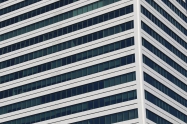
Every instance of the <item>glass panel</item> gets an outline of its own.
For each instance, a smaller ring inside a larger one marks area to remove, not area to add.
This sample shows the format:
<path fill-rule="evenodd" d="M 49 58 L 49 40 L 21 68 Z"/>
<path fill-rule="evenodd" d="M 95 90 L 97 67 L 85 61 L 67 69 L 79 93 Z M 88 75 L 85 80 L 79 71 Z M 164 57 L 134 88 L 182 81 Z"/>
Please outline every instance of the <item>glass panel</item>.
<path fill-rule="evenodd" d="M 88 108 L 88 104 L 86 103 L 82 103 L 82 111 L 86 111 Z"/>

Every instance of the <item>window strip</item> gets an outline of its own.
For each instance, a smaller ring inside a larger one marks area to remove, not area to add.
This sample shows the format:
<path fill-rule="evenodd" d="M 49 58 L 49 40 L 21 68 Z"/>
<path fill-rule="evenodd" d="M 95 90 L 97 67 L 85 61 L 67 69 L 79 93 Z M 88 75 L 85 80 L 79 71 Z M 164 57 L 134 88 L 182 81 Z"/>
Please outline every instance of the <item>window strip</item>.
<path fill-rule="evenodd" d="M 90 119 L 78 122 L 77 122 L 71 124 L 110 124 L 120 122 L 129 120 L 138 118 L 138 109 L 132 109 L 134 110 L 130 110 L 118 113 L 107 115 L 100 117 Z"/>
<path fill-rule="evenodd" d="M 145 96 L 146 100 L 147 100 L 155 105 L 169 113 L 177 118 L 182 121 L 186 123 L 187 123 L 187 115 L 186 115 L 170 105 L 158 98 L 152 94 L 146 91 L 145 92 Z"/>
<path fill-rule="evenodd" d="M 186 41 L 185 41 L 181 38 L 168 27 L 157 18 L 152 14 L 148 11 L 146 11 L 145 7 L 144 10 L 142 6 L 141 8 L 143 9 L 141 9 L 142 13 L 156 25 L 161 29 L 172 38 L 176 41 L 184 48 L 187 50 L 187 45 Z"/>
<path fill-rule="evenodd" d="M 163 0 L 161 1 L 165 4 L 174 12 L 183 20 L 187 23 L 187 18 L 176 6 L 175 8 L 175 4 L 174 6 L 169 0 Z"/>
<path fill-rule="evenodd" d="M 26 31 L 29 31 L 37 29 L 60 21 L 65 20 L 72 17 L 88 12 L 96 9 L 107 5 L 112 3 L 105 2 L 105 4 L 103 4 L 104 1 L 102 0 L 95 2 L 77 9 L 64 13 L 50 18 L 33 24 L 26 27 L 21 28 L 16 31 L 15 33 L 13 30 L 11 34 L 11 32 L 7 34 L 7 33 L 0 36 L 0 41 L 4 39 L 9 38 L 20 33 L 22 34 L 23 33 Z M 71 28 L 71 26 L 69 27 L 67 27 L 66 30 L 64 30 L 60 29 L 56 31 L 52 31 L 48 33 L 37 36 L 33 38 L 28 39 L 14 44 L 1 48 L 0 49 L 0 55 L 8 53 L 16 50 L 30 46 L 34 44 L 36 44 L 50 39 L 53 38 L 60 36 L 69 32 L 73 30 L 76 30 L 80 28 L 80 26 L 75 28 L 76 27 Z M 132 8 L 128 8 L 125 10 L 126 12 L 131 11 Z M 92 21 L 91 19 L 89 25 L 92 25 Z M 108 16 L 103 19 L 104 20 L 110 17 L 108 17 Z M 120 0 L 116 0 L 112 2 L 116 2 Z M 96 22 L 95 20 L 94 23 Z M 72 29 L 69 29 L 70 28 Z"/>
<path fill-rule="evenodd" d="M 150 59 L 144 55 L 143 56 L 143 63 L 144 63 L 158 73 L 164 77 L 177 86 L 186 92 L 187 92 L 187 85 L 183 82 L 177 78 L 167 71 L 154 62 Z"/>
<path fill-rule="evenodd" d="M 19 9 L 30 5 L 40 1 L 42 0 L 25 0 L 21 2 L 15 4 L 2 9 L 0 9 L 0 15 L 7 14 L 8 13 Z"/>
<path fill-rule="evenodd" d="M 14 88 L 3 91 L 0 92 L 1 93 L 5 95 L 4 98 L 15 95 L 31 91 L 35 90 L 49 86 L 56 84 L 62 83 L 68 81 L 82 77 L 86 76 L 100 72 L 102 72 L 111 69 L 126 65 L 131 64 L 135 62 L 135 55 L 133 54 L 131 55 L 130 55 L 113 60 L 108 61 L 106 62 L 91 66 L 87 67 L 77 70 L 69 72 L 59 75 L 55 76 L 45 79 L 44 79 L 34 82 L 23 85 L 24 86 L 14 87 Z M 2 97 L 2 95 L 0 95 L 1 99 Z"/>
<path fill-rule="evenodd" d="M 168 96 L 182 105 L 186 107 L 187 107 L 187 101 L 186 99 L 182 97 L 178 94 L 169 88 L 165 86 L 165 85 L 161 83 L 151 76 L 144 72 L 144 81 L 145 81 L 162 92 Z"/>
<path fill-rule="evenodd" d="M 146 110 L 146 115 L 147 119 L 148 119 L 156 123 L 157 124 L 172 124 L 172 123 L 168 121 L 156 114 L 147 109 Z"/>
<path fill-rule="evenodd" d="M 175 19 L 169 14 L 161 7 L 155 2 L 149 2 L 153 0 L 145 0 L 156 10 L 165 18 L 170 22 L 177 28 L 185 35 L 187 36 L 187 31 L 185 27 L 184 27 Z M 144 9 L 141 11 L 147 11 L 149 10 L 145 9 L 142 5 L 142 9 Z"/>
<path fill-rule="evenodd" d="M 93 100 L 86 102 L 73 105 L 57 109 L 41 113 L 29 116 L 23 118 L 15 119 L 17 120 L 13 120 L 6 122 L 1 123 L 3 124 L 10 124 L 14 123 L 17 124 L 17 122 L 22 123 L 34 123 L 43 121 L 52 119 L 69 115 L 73 114 L 90 110 L 107 106 L 128 101 L 133 100 L 137 98 L 136 90 L 132 90 L 134 91 L 131 91 L 119 94 L 106 97 Z M 129 97 L 127 98 L 126 99 L 126 94 Z M 132 117 L 135 117 L 135 113 L 133 114 L 134 116 Z"/>
<path fill-rule="evenodd" d="M 130 38 L 117 42 L 109 44 L 104 46 L 89 50 L 90 51 L 87 51 L 80 53 L 67 57 L 66 57 L 63 59 L 64 63 L 68 64 L 68 62 L 72 62 L 79 61 L 90 58 L 96 56 L 110 52 L 121 49 L 134 45 L 134 38 L 132 38 L 134 37 Z M 13 88 L 14 90 L 9 90 L 11 89 L 4 91 L 0 92 L 1 95 L 0 95 L 0 99 L 5 98 L 9 96 L 15 95 L 20 93 L 24 91 L 25 91 L 27 86 L 23 86 L 22 88 L 22 85 L 19 89 L 19 87 L 17 88 Z M 58 64 L 59 60 L 58 61 L 57 59 L 56 64 Z M 43 67 L 44 67 L 44 65 L 40 65 Z M 18 89 L 20 90 L 15 90 L 17 89 Z M 36 85 L 35 87 L 37 87 Z M 24 90 L 23 89 L 24 87 Z"/>
<path fill-rule="evenodd" d="M 187 70 L 185 69 L 177 63 L 172 59 L 158 49 L 146 40 L 143 38 L 142 39 L 142 45 L 146 48 L 151 52 L 161 59 L 169 65 L 174 69 L 180 73 L 184 76 L 187 77 Z"/>
<path fill-rule="evenodd" d="M 35 98 L 34 98 L 19 102 L 4 106 L 0 107 L 0 115 L 16 111 L 32 107 L 39 105 L 40 105 L 55 101 L 67 98 L 79 95 L 91 92 L 106 88 L 114 86 L 125 83 L 128 83 L 137 79 L 136 78 L 135 72 L 131 72 L 131 73 L 124 74 L 119 76 L 117 76 L 110 78 L 106 79 L 91 83 L 68 89 L 53 93 L 42 96 Z M 22 90 L 24 90 L 23 88 Z M 31 103 L 33 104 L 30 104 Z"/>
<path fill-rule="evenodd" d="M 16 23 L 22 21 L 36 16 L 47 12 L 61 7 L 72 3 L 77 1 L 79 0 L 64 0 L 66 1 L 62 0 L 59 0 L 59 1 L 52 3 L 43 7 L 39 8 L 35 10 L 33 10 L 29 12 L 22 14 L 4 21 L 0 22 L 0 28 L 2 28 Z"/>
<path fill-rule="evenodd" d="M 110 0 L 110 2 L 106 2 L 106 0 L 102 0 L 95 2 L 85 6 L 72 10 L 50 18 L 43 20 L 27 26 L 14 30 L 15 31 L 8 32 L 4 34 L 0 35 L 0 42 L 7 39 L 23 34 L 40 28 L 56 23 L 70 18 L 76 16 L 77 16 L 84 13 L 97 9 L 112 3 L 115 2 L 119 1 L 120 0 L 116 0 L 114 1 Z"/>
<path fill-rule="evenodd" d="M 174 46 L 170 43 L 164 38 L 157 33 L 151 28 L 143 22 L 141 24 L 141 28 L 147 33 L 151 36 L 157 41 L 170 51 L 178 57 L 183 61 L 186 63 L 187 63 L 187 56 L 185 55 L 181 52 Z"/>
<path fill-rule="evenodd" d="M 133 11 L 133 5 L 132 5 L 125 7 L 99 16 L 74 24 L 57 30 L 44 34 L 42 35 L 52 35 L 51 39 L 55 37 L 54 33 L 59 34 L 59 30 L 65 31 L 67 32 L 63 32 L 63 35 L 88 27 L 96 24 L 104 22 L 117 17 L 122 16 L 129 13 Z M 0 63 L 0 69 L 2 69 L 8 67 L 24 62 L 32 60 L 40 57 L 54 53 L 60 51 L 67 49 L 68 48 L 61 47 L 62 45 L 66 43 L 62 43 L 60 44 L 39 50 L 40 51 L 35 51 L 31 53 L 20 56 L 17 57 L 12 59 L 1 62 Z M 77 46 L 82 44 L 81 43 L 77 43 L 77 41 L 74 41 L 74 46 L 70 46 L 73 47 Z M 49 49 L 53 49 L 52 51 Z"/>
<path fill-rule="evenodd" d="M 6 75 L 0 77 L 0 84 L 9 82 L 10 81 L 22 78 L 28 76 L 38 73 L 46 71 L 52 69 L 69 64 L 73 62 L 76 62 L 75 57 L 77 56 L 73 56 L 71 61 L 70 62 L 69 59 L 67 63 L 64 62 L 65 58 L 57 60 L 40 65 L 26 69 L 16 72 Z M 84 43 L 88 42 L 108 36 L 112 35 L 116 33 L 122 32 L 133 28 L 133 21 L 129 21 L 129 22 L 124 23 L 107 29 L 97 32 L 84 36 L 82 36 L 84 37 L 76 42 L 80 43 L 78 42 L 84 42 Z M 71 58 L 72 57 L 67 57 L 67 59 Z M 67 44 L 67 46 L 72 46 L 68 44 Z M 98 36 L 95 35 L 99 34 L 98 35 Z"/>

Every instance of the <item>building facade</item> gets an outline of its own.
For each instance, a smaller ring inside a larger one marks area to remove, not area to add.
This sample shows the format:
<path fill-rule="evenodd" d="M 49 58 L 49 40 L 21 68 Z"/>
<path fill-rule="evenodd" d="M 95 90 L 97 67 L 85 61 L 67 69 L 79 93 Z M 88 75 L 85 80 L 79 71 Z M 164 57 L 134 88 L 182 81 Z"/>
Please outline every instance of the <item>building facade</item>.
<path fill-rule="evenodd" d="M 34 123 L 41 124 L 109 124 L 113 123 L 120 124 L 187 124 L 187 21 L 186 2 L 182 0 L 15 0 L 0 0 L 0 124 L 30 124 Z"/>

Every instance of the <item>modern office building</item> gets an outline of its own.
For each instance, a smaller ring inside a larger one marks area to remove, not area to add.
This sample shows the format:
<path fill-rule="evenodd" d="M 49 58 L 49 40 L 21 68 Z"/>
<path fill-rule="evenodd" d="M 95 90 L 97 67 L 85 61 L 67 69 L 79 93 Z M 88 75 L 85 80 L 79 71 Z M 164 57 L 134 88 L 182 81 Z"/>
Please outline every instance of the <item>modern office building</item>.
<path fill-rule="evenodd" d="M 30 124 L 34 123 L 41 124 L 109 124 L 113 123 L 120 124 L 187 124 L 187 19 L 186 2 L 182 0 L 0 0 L 0 124 Z"/>

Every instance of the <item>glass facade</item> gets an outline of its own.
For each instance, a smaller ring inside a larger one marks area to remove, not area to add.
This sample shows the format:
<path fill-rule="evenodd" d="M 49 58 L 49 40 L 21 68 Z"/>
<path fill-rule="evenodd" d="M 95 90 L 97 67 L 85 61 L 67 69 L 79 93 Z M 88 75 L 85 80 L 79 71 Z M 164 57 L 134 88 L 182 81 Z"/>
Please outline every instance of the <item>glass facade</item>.
<path fill-rule="evenodd" d="M 20 15 L 9 19 L 7 20 L 3 20 L 5 21 L 0 22 L 0 28 L 2 28 L 16 23 L 22 21 L 33 17 L 47 12 L 58 8 L 72 3 L 77 1 L 79 0 L 67 0 L 65 1 L 61 0 L 59 1 L 58 1 L 54 3 L 48 5 L 35 10 L 33 10 L 31 11 Z"/>
<path fill-rule="evenodd" d="M 10 113 L 11 112 L 20 110 L 39 105 L 55 101 L 62 99 L 68 98 L 74 96 L 86 93 L 110 87 L 121 84 L 130 82 L 136 80 L 136 77 L 135 72 L 131 72 L 133 73 L 130 73 L 114 77 L 108 79 L 102 80 L 92 83 L 76 87 L 61 91 L 50 94 L 35 98 L 20 102 L 13 104 L 11 104 L 7 106 L 0 107 L 0 114 Z M 5 95 L 4 96 L 8 94 L 9 96 L 10 94 L 10 90 L 12 89 L 9 89 L 9 93 L 8 93 L 5 91 L 1 92 Z M 27 90 L 25 89 L 20 89 L 25 87 L 26 86 L 22 86 L 21 88 L 16 88 L 19 90 Z M 20 91 L 14 93 L 15 96 L 15 93 L 23 93 Z M 14 89 L 12 90 L 14 91 Z"/>
<path fill-rule="evenodd" d="M 175 92 L 171 89 L 166 86 L 160 82 L 158 81 L 157 80 L 146 73 L 144 71 L 144 81 L 145 81 L 154 87 L 162 92 L 168 96 L 181 104 L 186 107 L 187 107 L 187 100 L 183 97 L 179 95 L 179 94 Z"/>
<path fill-rule="evenodd" d="M 1 77 L 0 84 L 15 80 L 21 78 L 38 73 L 52 69 L 62 66 L 78 61 L 80 59 L 76 59 L 78 55 L 76 55 L 68 58 L 64 58 L 50 62 L 40 65 L 23 70 L 6 75 Z M 103 36 L 102 37 L 111 35 L 117 33 L 127 30 L 134 28 L 133 27 L 133 21 L 132 21 L 121 24 L 114 27 L 109 28 L 104 30 L 96 33 L 97 36 L 97 33 L 98 33 L 98 37 L 95 37 L 93 35 L 93 38 L 91 37 L 92 35 L 96 34 L 94 33 L 90 35 L 87 35 L 86 40 L 83 39 L 83 41 L 88 42 L 94 40 L 99 39 L 99 34 Z M 87 56 L 87 54 L 85 57 L 86 60 Z M 82 56 L 81 54 L 80 56 Z"/>
<path fill-rule="evenodd" d="M 142 13 L 145 14 L 146 17 L 148 18 L 161 29 L 172 38 L 176 41 L 183 47 L 187 50 L 187 45 L 186 41 L 185 41 L 173 31 L 161 21 L 156 17 L 152 14 L 149 12 L 145 10 L 147 9 L 143 9 L 143 6 L 142 8 Z"/>
<path fill-rule="evenodd" d="M 133 119 L 138 118 L 138 110 L 136 109 L 132 110 L 130 110 L 122 112 L 109 115 L 100 117 L 87 120 L 81 121 L 82 122 L 71 123 L 74 124 L 110 124 L 119 122 L 124 121 L 130 120 Z"/>
<path fill-rule="evenodd" d="M 143 30 L 147 33 L 153 38 L 156 40 L 157 40 L 157 42 L 161 44 L 170 51 L 178 57 L 183 61 L 186 63 L 187 63 L 187 56 L 178 49 L 175 47 L 177 46 L 175 46 L 170 43 L 168 43 L 170 42 L 165 39 L 167 38 L 164 38 L 161 36 L 151 28 L 143 22 L 141 24 Z"/>
<path fill-rule="evenodd" d="M 124 102 L 131 100 L 136 99 L 136 91 L 128 91 L 130 92 L 120 93 L 122 94 L 113 95 L 108 97 L 97 99 L 91 101 L 87 101 L 87 102 L 77 104 L 70 106 L 65 107 L 58 109 L 57 109 L 34 115 L 23 118 L 18 119 L 3 123 L 2 124 L 9 124 L 15 123 L 15 124 L 19 123 L 21 124 L 30 123 L 34 123 L 51 119 L 56 118 L 63 116 L 69 115 L 77 113 L 94 109 L 111 105 L 119 103 Z M 136 118 L 135 114 L 136 113 L 132 114 L 132 118 Z"/>
<path fill-rule="evenodd" d="M 110 51 L 110 52 L 115 50 L 119 50 L 121 47 L 121 49 L 126 47 L 125 46 L 133 45 L 133 42 L 135 41 L 131 41 L 131 42 L 127 40 L 126 39 L 127 43 L 126 41 L 124 45 L 124 41 L 118 42 L 111 44 L 101 47 L 88 51 L 81 53 L 83 54 L 78 54 L 79 56 L 75 58 L 77 62 L 79 59 L 79 61 L 84 60 L 84 59 L 89 57 L 93 57 L 97 55 L 101 55 L 103 52 L 103 55 L 106 51 L 106 53 Z M 2 98 L 5 98 L 9 96 L 15 95 L 20 93 L 27 92 L 26 88 L 30 86 L 20 86 L 22 87 L 18 87 L 11 90 L 0 92 L 2 94 L 4 94 L 0 96 L 0 100 Z M 74 56 L 70 56 L 72 57 L 66 58 L 66 62 L 68 62 L 69 60 L 73 60 Z M 38 82 L 37 85 L 37 86 L 35 85 L 31 87 L 35 87 L 41 88 L 41 84 L 40 86 Z M 131 40 L 134 38 L 130 38 Z M 30 91 L 29 89 L 28 91 Z M 104 48 L 106 49 L 103 49 Z M 71 61 L 72 62 L 74 61 Z"/>
<path fill-rule="evenodd" d="M 177 28 L 185 35 L 187 35 L 187 31 L 186 28 L 185 28 L 176 20 L 169 14 L 157 4 L 154 2 L 150 2 L 149 0 L 149 3 L 153 3 L 155 4 L 151 4 L 158 12 L 170 22 Z M 141 6 L 141 10 L 143 14 L 150 18 L 152 18 L 149 16 L 155 16 L 151 14 L 145 7 Z"/>
<path fill-rule="evenodd" d="M 150 101 L 150 102 L 164 110 L 177 118 L 186 123 L 187 123 L 187 115 L 181 112 L 175 108 L 168 104 L 162 100 L 161 100 L 155 96 L 150 93 L 146 91 L 145 92 L 145 96 L 146 100 Z"/>
<path fill-rule="evenodd" d="M 87 20 L 74 24 L 64 28 L 53 31 L 57 33 L 58 30 L 62 30 L 63 31 L 63 35 L 75 31 L 91 26 L 96 24 L 101 23 L 105 21 L 107 21 L 111 19 L 118 18 L 116 17 L 122 16 L 129 13 L 133 12 L 133 5 L 131 5 L 126 7 L 104 14 Z M 77 16 L 80 14 L 83 14 L 92 10 L 88 10 L 81 13 L 78 13 L 78 12 L 79 9 L 72 10 L 77 12 L 72 12 L 76 14 L 75 15 L 71 15 L 72 11 L 65 13 L 61 15 L 63 17 L 60 17 L 60 15 L 47 19 L 41 22 L 38 22 L 34 24 L 30 25 L 27 26 L 10 32 L 6 33 L 2 35 L 0 35 L 0 39 L 4 40 L 29 32 L 43 27 L 52 24 L 65 20 L 72 17 Z M 65 15 L 68 15 L 67 19 L 66 17 L 65 19 Z M 97 8 L 93 8 L 93 10 L 95 9 Z M 85 7 L 87 7 L 86 5 Z M 83 9 L 84 11 L 84 8 Z M 42 24 L 39 24 L 40 23 Z"/>
<path fill-rule="evenodd" d="M 187 77 L 187 70 L 182 67 L 172 59 L 158 49 L 146 40 L 143 38 L 142 41 L 142 45 L 154 54 L 165 62 L 180 73 L 186 77 Z"/>
<path fill-rule="evenodd" d="M 43 34 L 49 37 L 49 35 L 52 38 L 47 38 L 47 39 L 51 39 L 56 37 L 60 33 L 59 30 L 63 31 L 63 34 L 61 35 L 64 35 L 68 33 L 82 29 L 96 24 L 101 23 L 105 21 L 107 21 L 116 17 L 121 16 L 126 14 L 132 12 L 132 11 L 129 11 L 126 13 L 126 7 L 124 8 L 113 11 L 109 13 L 103 14 L 103 15 L 92 18 L 91 19 L 80 22 L 73 25 L 68 26 L 54 31 L 49 33 Z M 7 67 L 11 66 L 27 61 L 34 59 L 60 51 L 67 49 L 66 46 L 67 42 L 65 43 L 57 44 L 57 45 L 46 48 L 39 51 L 37 51 L 27 54 L 14 58 L 13 59 L 2 62 L 0 62 L 0 67 L 1 69 Z M 73 44 L 72 48 L 73 47 L 83 44 L 84 42 L 86 43 L 87 38 L 84 38 L 85 42 L 77 41 L 81 39 L 79 38 L 75 39 L 74 38 L 73 42 L 72 42 L 68 44 Z M 132 6 L 133 5 L 127 7 L 127 8 L 131 8 L 131 10 L 133 9 Z M 117 16 L 113 16 L 114 13 Z M 98 37 L 96 36 L 94 35 L 94 37 Z M 55 35 L 56 33 L 56 36 L 53 35 Z"/>
<path fill-rule="evenodd" d="M 156 114 L 152 112 L 147 109 L 146 112 L 146 117 L 150 120 L 156 123 L 157 124 L 172 124 L 172 123 L 168 121 Z"/>
<path fill-rule="evenodd" d="M 180 0 L 173 1 L 167 0 L 156 1 L 154 0 L 145 0 L 145 4 L 140 5 L 141 7 L 141 14 L 146 17 L 142 17 L 141 24 L 142 34 L 146 34 L 141 37 L 143 52 L 142 56 L 143 60 L 143 66 L 144 70 L 143 74 L 145 89 L 145 99 L 150 102 L 146 102 L 147 106 L 149 106 L 146 110 L 146 118 L 151 121 L 157 124 L 171 124 L 184 122 L 185 124 L 187 121 L 186 109 L 187 107 L 187 100 L 185 96 L 187 95 L 187 86 L 186 82 L 187 78 L 187 72 L 186 68 L 187 62 L 187 57 L 186 53 L 187 45 L 187 41 L 185 37 L 187 35 L 187 31 L 186 27 L 187 17 L 186 12 L 181 8 L 186 8 L 186 1 Z M 174 71 L 166 67 L 169 66 L 174 69 Z M 153 12 L 152 10 L 156 10 L 158 13 Z M 165 18 L 168 22 L 165 21 L 161 18 Z M 171 99 L 175 101 L 176 102 L 172 102 Z M 166 113 L 160 111 L 164 110 Z M 154 54 L 157 57 L 153 57 Z M 185 63 L 181 63 L 182 60 Z M 162 113 L 162 115 L 157 114 Z M 162 95 L 161 93 L 166 94 Z M 158 57 L 159 59 L 155 58 Z"/>
<path fill-rule="evenodd" d="M 89 124 L 138 123 L 142 124 L 146 123 L 165 124 L 187 123 L 187 97 L 187 57 L 187 15 L 185 10 L 187 3 L 183 0 L 56 0 L 52 1 L 38 0 L 22 0 L 14 2 L 7 0 L 0 0 L 0 19 L 1 17 L 0 27 L 0 124 L 31 124 L 35 123 L 48 124 L 56 123 L 63 124 Z"/>
<path fill-rule="evenodd" d="M 74 28 L 72 24 L 71 26 L 70 26 L 63 28 L 44 34 L 22 41 L 15 44 L 10 45 L 0 49 L 0 55 L 8 53 L 16 50 L 30 46 L 38 43 L 43 42 L 50 39 L 55 38 L 59 36 L 64 35 L 75 30 L 77 30 L 78 27 L 76 27 L 78 25 L 75 25 L 75 27 Z M 118 25 L 114 27 L 99 31 L 100 32 L 91 33 L 93 34 L 86 35 L 83 37 L 79 37 L 79 39 L 84 38 L 84 43 L 106 37 L 114 34 L 119 33 L 126 30 L 132 29 L 134 27 L 133 22 L 134 21 L 129 21 L 127 24 L 127 22 L 123 24 Z M 92 20 L 90 20 L 91 22 L 87 24 L 92 25 Z M 76 42 L 77 41 L 72 42 L 74 43 L 70 43 L 74 45 L 75 47 L 74 42 Z M 81 43 L 83 42 L 81 41 L 80 41 Z M 80 25 L 79 27 L 81 27 Z M 94 34 L 94 38 L 93 36 Z M 70 44 L 69 46 L 71 46 Z"/>
<path fill-rule="evenodd" d="M 177 77 L 172 74 L 165 69 L 164 69 L 160 66 L 147 57 L 148 56 L 143 55 L 143 62 L 152 69 L 167 79 L 180 88 L 186 92 L 187 92 L 187 84 L 186 84 L 182 81 L 178 78 L 180 77 Z"/>
<path fill-rule="evenodd" d="M 27 6 L 35 3 L 40 1 L 42 0 L 27 0 L 20 2 L 11 6 L 5 7 L 7 8 L 0 9 L 0 15 L 7 14 L 8 13 L 16 10 Z"/>
<path fill-rule="evenodd" d="M 174 12 L 182 19 L 186 22 L 187 22 L 187 16 L 180 11 L 175 5 L 168 0 L 162 0 L 164 4 L 165 4 Z"/>

